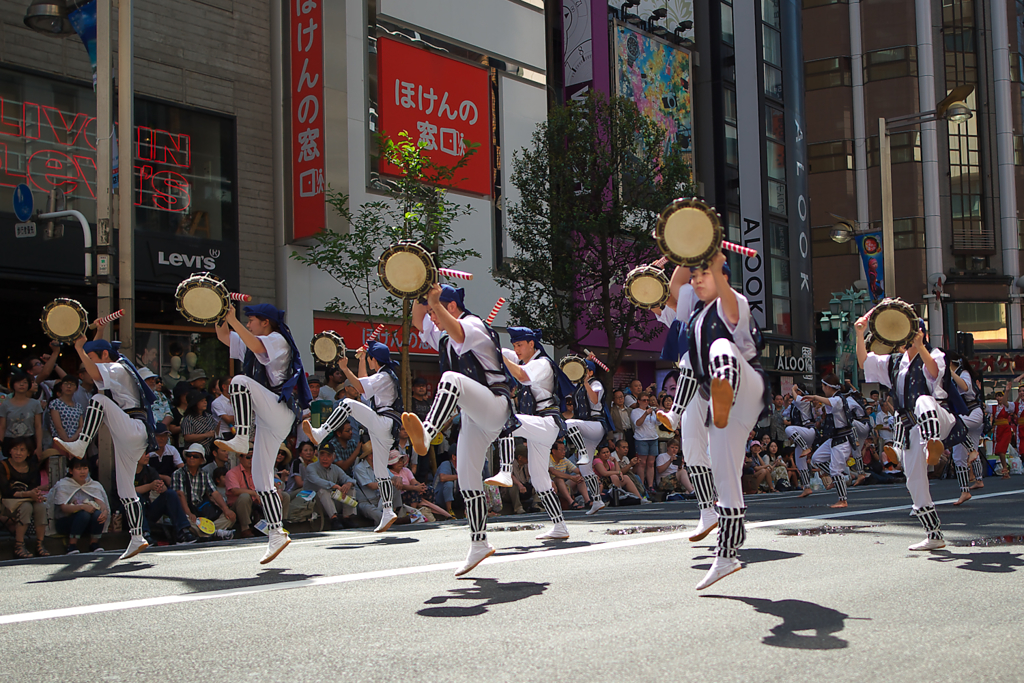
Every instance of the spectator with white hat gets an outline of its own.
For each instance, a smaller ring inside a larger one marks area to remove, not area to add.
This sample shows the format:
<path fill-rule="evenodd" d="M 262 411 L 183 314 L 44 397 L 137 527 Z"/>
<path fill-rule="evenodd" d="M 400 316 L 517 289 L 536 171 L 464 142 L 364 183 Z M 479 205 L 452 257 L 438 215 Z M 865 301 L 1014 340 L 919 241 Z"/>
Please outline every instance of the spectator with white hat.
<path fill-rule="evenodd" d="M 236 516 L 216 489 L 209 475 L 202 468 L 206 458 L 206 451 L 200 443 L 194 443 L 185 450 L 185 466 L 175 471 L 173 475 L 172 488 L 176 492 L 188 519 L 192 533 L 198 537 L 210 535 L 208 529 L 204 531 L 206 524 L 200 525 L 199 517 L 212 521 L 214 529 L 213 537 L 225 540 L 233 537 L 234 532 L 229 530 L 235 524 Z"/>

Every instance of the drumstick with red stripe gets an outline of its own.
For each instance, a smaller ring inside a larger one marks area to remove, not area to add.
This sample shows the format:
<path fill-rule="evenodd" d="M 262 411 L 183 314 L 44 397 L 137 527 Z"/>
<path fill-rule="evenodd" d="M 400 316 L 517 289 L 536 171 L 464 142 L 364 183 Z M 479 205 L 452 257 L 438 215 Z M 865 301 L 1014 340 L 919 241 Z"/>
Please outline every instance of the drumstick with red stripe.
<path fill-rule="evenodd" d="M 375 341 L 384 329 L 385 325 L 382 323 L 377 326 L 373 332 L 365 341 L 360 350 L 366 350 L 369 343 Z"/>
<path fill-rule="evenodd" d="M 724 250 L 740 254 L 746 257 L 756 257 L 759 253 L 754 249 L 737 244 L 726 241 L 722 241 L 721 248 Z"/>
<path fill-rule="evenodd" d="M 245 302 L 247 303 L 252 301 L 252 296 L 245 294 L 232 292 L 230 295 L 230 299 L 233 301 Z"/>
<path fill-rule="evenodd" d="M 656 268 L 664 268 L 668 261 L 667 257 L 663 256 L 657 260 L 652 263 L 651 265 Z"/>
<path fill-rule="evenodd" d="M 95 329 L 99 326 L 105 325 L 124 316 L 124 309 L 120 309 L 98 319 L 89 325 L 89 329 Z"/>
<path fill-rule="evenodd" d="M 443 275 L 447 277 L 461 279 L 469 281 L 473 280 L 473 274 L 468 272 L 447 268 L 438 268 L 437 271 L 439 275 Z"/>
<path fill-rule="evenodd" d="M 587 358 L 592 361 L 606 372 L 610 372 L 610 368 L 597 358 L 595 354 L 588 349 L 584 348 L 583 350 L 586 355 L 587 353 Z"/>
<path fill-rule="evenodd" d="M 495 319 L 497 315 L 503 306 L 506 303 L 506 299 L 504 297 L 500 297 L 494 305 L 488 316 L 485 321 L 486 325 L 491 325 Z"/>

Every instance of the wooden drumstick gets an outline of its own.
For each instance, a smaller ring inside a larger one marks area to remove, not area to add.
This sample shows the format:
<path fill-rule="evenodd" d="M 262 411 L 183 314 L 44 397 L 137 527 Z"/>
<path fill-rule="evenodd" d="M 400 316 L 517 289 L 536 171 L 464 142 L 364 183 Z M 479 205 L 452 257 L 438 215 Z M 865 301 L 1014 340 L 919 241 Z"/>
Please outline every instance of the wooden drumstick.
<path fill-rule="evenodd" d="M 589 360 L 591 360 L 606 372 L 610 372 L 610 368 L 597 358 L 595 354 L 588 349 L 584 348 L 583 350 Z"/>
<path fill-rule="evenodd" d="M 124 309 L 119 309 L 95 321 L 89 325 L 89 329 L 97 329 L 98 326 L 107 324 L 122 317 L 124 314 Z"/>
<path fill-rule="evenodd" d="M 727 241 L 723 241 L 721 247 L 724 250 L 740 254 L 746 257 L 756 257 L 759 253 L 754 249 L 733 243 Z"/>
<path fill-rule="evenodd" d="M 380 334 L 385 328 L 385 324 L 382 323 L 377 326 L 373 332 L 365 341 L 360 350 L 368 350 L 368 343 L 375 341 Z"/>
<path fill-rule="evenodd" d="M 485 321 L 486 325 L 491 325 L 499 312 L 503 306 L 506 302 L 506 299 L 504 297 L 500 297 L 492 308 L 488 316 Z"/>
<path fill-rule="evenodd" d="M 245 294 L 232 292 L 230 295 L 230 299 L 233 301 L 248 302 L 252 302 L 252 296 Z"/>
<path fill-rule="evenodd" d="M 656 268 L 664 268 L 668 261 L 667 257 L 663 256 L 657 260 L 652 263 L 651 265 Z"/>
<path fill-rule="evenodd" d="M 438 268 L 437 271 L 439 275 L 443 275 L 447 277 L 467 280 L 469 281 L 473 280 L 473 274 L 468 272 L 447 268 Z"/>

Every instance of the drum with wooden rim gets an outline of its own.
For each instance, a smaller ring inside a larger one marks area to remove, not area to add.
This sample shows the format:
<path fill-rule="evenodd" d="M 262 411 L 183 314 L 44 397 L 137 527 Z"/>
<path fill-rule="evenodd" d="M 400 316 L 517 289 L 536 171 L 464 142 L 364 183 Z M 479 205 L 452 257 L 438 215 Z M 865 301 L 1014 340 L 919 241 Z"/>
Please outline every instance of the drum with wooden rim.
<path fill-rule="evenodd" d="M 413 299 L 421 297 L 438 282 L 438 270 L 432 253 L 415 241 L 401 241 L 391 246 L 382 253 L 378 263 L 378 274 L 385 289 L 395 297 Z"/>
<path fill-rule="evenodd" d="M 231 294 L 221 278 L 208 272 L 192 274 L 178 285 L 175 295 L 177 310 L 189 321 L 201 325 L 218 324 L 225 318 L 231 305 Z"/>
<path fill-rule="evenodd" d="M 328 330 L 319 333 L 314 336 L 310 343 L 311 352 L 317 361 L 326 365 L 331 365 L 345 357 L 346 351 L 346 347 L 343 339 L 339 334 L 332 330 Z"/>
<path fill-rule="evenodd" d="M 646 309 L 661 308 L 669 298 L 669 281 L 663 270 L 650 265 L 641 265 L 628 273 L 624 287 L 626 296 L 633 305 Z"/>
<path fill-rule="evenodd" d="M 44 333 L 50 338 L 63 343 L 71 343 L 84 334 L 89 326 L 85 309 L 78 301 L 67 298 L 57 298 L 44 307 L 40 320 Z"/>
<path fill-rule="evenodd" d="M 868 323 L 869 331 L 874 341 L 895 348 L 907 345 L 911 343 L 920 329 L 919 318 L 911 305 L 899 298 L 885 298 L 870 313 Z"/>
<path fill-rule="evenodd" d="M 559 367 L 569 380 L 574 383 L 580 383 L 586 375 L 588 367 L 584 358 L 577 355 L 568 355 L 559 360 Z"/>

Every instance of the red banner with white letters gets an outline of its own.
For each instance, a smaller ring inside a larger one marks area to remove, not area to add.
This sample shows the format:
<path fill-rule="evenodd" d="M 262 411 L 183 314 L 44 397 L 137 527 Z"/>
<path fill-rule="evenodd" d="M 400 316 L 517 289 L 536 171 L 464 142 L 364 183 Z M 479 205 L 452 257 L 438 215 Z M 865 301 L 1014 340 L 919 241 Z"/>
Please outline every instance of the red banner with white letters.
<path fill-rule="evenodd" d="M 325 126 L 323 72 L 324 68 L 323 45 L 323 0 L 286 0 L 290 22 L 290 51 L 291 75 L 290 92 L 293 236 L 297 239 L 313 236 L 326 227 L 325 201 L 324 158 Z"/>
<path fill-rule="evenodd" d="M 362 321 L 346 321 L 314 316 L 314 334 L 329 330 L 337 332 L 343 339 L 348 349 L 356 349 L 363 345 L 377 327 L 377 323 Z M 392 353 L 400 353 L 401 325 L 385 325 L 384 330 L 376 339 L 387 346 Z M 437 351 L 422 343 L 416 328 L 410 327 L 409 348 L 411 354 L 418 354 L 437 355 Z"/>
<path fill-rule="evenodd" d="M 388 38 L 379 38 L 377 42 L 379 130 L 394 140 L 400 132 L 407 131 L 412 139 L 426 143 L 423 154 L 439 165 L 453 166 L 466 150 L 469 142 L 479 144 L 467 164 L 457 174 L 451 187 L 488 197 L 492 192 L 491 131 L 489 70 L 447 57 Z M 382 174 L 400 175 L 400 169 L 382 160 L 380 170 Z"/>

